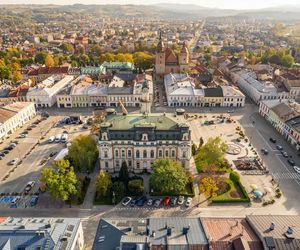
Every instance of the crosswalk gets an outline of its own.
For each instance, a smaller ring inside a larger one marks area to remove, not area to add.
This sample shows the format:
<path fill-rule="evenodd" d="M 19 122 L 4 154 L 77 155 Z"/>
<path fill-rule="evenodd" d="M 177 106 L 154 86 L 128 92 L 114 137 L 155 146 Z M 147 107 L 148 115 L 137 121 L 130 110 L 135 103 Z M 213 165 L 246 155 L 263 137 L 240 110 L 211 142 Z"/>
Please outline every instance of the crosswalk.
<path fill-rule="evenodd" d="M 286 179 L 295 179 L 300 180 L 300 174 L 296 173 L 286 172 L 282 173 L 273 173 L 272 176 L 275 180 Z"/>

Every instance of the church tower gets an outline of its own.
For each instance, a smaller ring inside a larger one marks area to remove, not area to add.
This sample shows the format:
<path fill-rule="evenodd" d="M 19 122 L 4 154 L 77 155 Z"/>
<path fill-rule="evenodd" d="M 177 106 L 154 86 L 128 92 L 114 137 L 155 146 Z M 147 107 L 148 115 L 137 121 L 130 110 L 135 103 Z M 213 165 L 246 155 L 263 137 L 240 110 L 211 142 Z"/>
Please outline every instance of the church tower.
<path fill-rule="evenodd" d="M 162 40 L 162 37 L 161 32 L 160 30 L 160 35 L 158 44 L 157 45 L 156 55 L 155 62 L 155 70 L 157 75 L 164 75 L 165 73 L 165 49 L 164 44 Z"/>
<path fill-rule="evenodd" d="M 181 72 L 185 71 L 185 73 L 188 69 L 189 61 L 189 52 L 185 42 L 184 42 L 181 49 L 178 57 L 179 61 L 180 70 Z"/>

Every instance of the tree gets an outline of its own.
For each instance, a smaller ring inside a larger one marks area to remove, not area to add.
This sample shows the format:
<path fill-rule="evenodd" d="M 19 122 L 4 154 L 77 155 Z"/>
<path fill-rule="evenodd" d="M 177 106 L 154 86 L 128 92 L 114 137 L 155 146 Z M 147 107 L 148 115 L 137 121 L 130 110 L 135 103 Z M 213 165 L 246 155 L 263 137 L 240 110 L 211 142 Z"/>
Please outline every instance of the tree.
<path fill-rule="evenodd" d="M 108 196 L 110 189 L 112 185 L 112 182 L 110 174 L 103 170 L 101 170 L 98 175 L 96 183 L 96 187 L 97 197 L 103 197 Z"/>
<path fill-rule="evenodd" d="M 225 158 L 224 159 L 227 148 L 227 145 L 223 142 L 222 141 L 220 137 L 215 137 L 217 138 L 209 138 L 206 144 L 201 147 L 199 152 L 196 156 L 195 158 L 195 162 L 197 166 L 198 171 L 201 171 L 203 167 L 207 166 L 208 165 L 215 165 L 219 167 L 224 164 Z"/>
<path fill-rule="evenodd" d="M 217 194 L 218 189 L 217 182 L 214 178 L 210 177 L 203 177 L 201 181 L 199 187 L 200 185 L 199 189 L 201 193 L 205 193 L 203 194 L 208 198 L 210 198 L 216 196 Z"/>
<path fill-rule="evenodd" d="M 119 172 L 119 177 L 120 181 L 122 181 L 126 187 L 128 186 L 129 178 L 128 168 L 127 165 L 126 161 L 123 161 L 122 164 L 121 168 Z"/>
<path fill-rule="evenodd" d="M 35 62 L 41 64 L 45 64 L 45 60 L 48 54 L 44 52 L 40 52 L 36 54 L 35 58 Z"/>
<path fill-rule="evenodd" d="M 74 139 L 69 149 L 68 156 L 71 162 L 76 169 L 81 172 L 94 170 L 93 169 L 94 167 L 98 157 L 99 152 L 95 141 L 90 135 L 80 135 Z"/>
<path fill-rule="evenodd" d="M 126 192 L 126 188 L 123 182 L 119 181 L 117 181 L 113 183 L 111 189 L 113 193 L 114 191 L 115 196 L 117 200 L 120 200 L 125 196 Z"/>
<path fill-rule="evenodd" d="M 19 64 L 15 62 L 16 63 L 12 63 L 11 69 L 12 67 L 12 80 L 15 82 L 17 82 L 21 80 L 22 78 L 22 74 L 20 72 L 21 69 Z"/>
<path fill-rule="evenodd" d="M 136 68 L 141 68 L 139 69 L 145 70 L 151 68 L 153 64 L 153 55 L 145 52 L 137 52 L 133 54 L 133 61 Z"/>
<path fill-rule="evenodd" d="M 193 156 L 196 155 L 197 151 L 197 146 L 194 142 L 192 145 L 192 154 Z"/>
<path fill-rule="evenodd" d="M 0 59 L 0 80 L 7 79 L 9 79 L 11 74 L 11 69 L 5 64 L 7 63 L 3 62 L 5 61 Z"/>
<path fill-rule="evenodd" d="M 130 180 L 128 183 L 128 191 L 130 195 L 135 196 L 142 195 L 144 191 L 143 180 L 141 179 L 133 179 L 135 180 Z"/>
<path fill-rule="evenodd" d="M 201 150 L 199 149 L 203 146 L 204 142 L 203 138 L 201 137 L 200 136 L 199 145 L 198 149 Z"/>
<path fill-rule="evenodd" d="M 65 201 L 69 200 L 71 196 L 76 195 L 78 192 L 79 186 L 79 182 L 74 171 L 73 167 L 70 166 L 70 162 L 66 160 L 60 160 L 54 162 L 51 168 L 44 168 L 41 174 L 41 182 L 45 184 L 47 190 L 51 195 L 54 199 Z"/>
<path fill-rule="evenodd" d="M 150 178 L 150 183 L 152 187 L 156 191 L 162 194 L 172 194 L 176 195 L 185 190 L 186 186 L 188 183 L 188 176 L 186 172 L 179 162 L 174 161 L 170 159 L 159 159 L 154 162 L 152 167 L 153 171 Z"/>
<path fill-rule="evenodd" d="M 94 53 L 98 56 L 100 56 L 103 52 L 103 48 L 100 48 L 102 47 L 98 44 L 97 44 L 93 46 L 92 51 Z"/>
<path fill-rule="evenodd" d="M 55 64 L 55 62 L 52 56 L 53 55 L 50 55 L 48 54 L 45 59 L 45 65 L 48 67 L 53 67 Z"/>
<path fill-rule="evenodd" d="M 74 50 L 74 48 L 72 44 L 68 43 L 61 43 L 63 44 L 59 47 L 63 50 L 64 53 L 72 53 Z"/>
<path fill-rule="evenodd" d="M 284 55 L 282 58 L 282 62 L 281 62 L 283 66 L 288 67 L 292 67 L 295 62 L 294 61 L 293 55 L 292 57 L 290 54 L 286 54 L 288 55 Z"/>
<path fill-rule="evenodd" d="M 215 165 L 211 164 L 207 165 L 204 167 L 204 172 L 208 173 L 210 175 L 214 175 L 216 173 L 217 169 L 217 167 Z"/>

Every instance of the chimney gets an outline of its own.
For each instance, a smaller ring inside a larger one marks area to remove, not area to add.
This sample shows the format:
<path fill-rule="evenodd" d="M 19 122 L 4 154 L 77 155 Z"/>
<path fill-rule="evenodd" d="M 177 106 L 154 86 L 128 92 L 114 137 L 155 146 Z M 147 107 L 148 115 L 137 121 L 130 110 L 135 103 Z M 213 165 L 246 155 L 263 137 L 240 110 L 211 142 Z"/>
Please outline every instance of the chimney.
<path fill-rule="evenodd" d="M 275 229 L 275 224 L 272 222 L 270 225 L 269 230 L 271 231 Z"/>

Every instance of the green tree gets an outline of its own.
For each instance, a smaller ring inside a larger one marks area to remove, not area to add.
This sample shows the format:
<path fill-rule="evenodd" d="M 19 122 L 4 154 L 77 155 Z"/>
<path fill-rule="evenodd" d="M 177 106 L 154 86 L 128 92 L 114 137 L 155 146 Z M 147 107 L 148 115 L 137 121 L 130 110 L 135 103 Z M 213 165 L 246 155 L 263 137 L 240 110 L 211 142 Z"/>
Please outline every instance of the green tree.
<path fill-rule="evenodd" d="M 218 189 L 217 182 L 214 178 L 210 177 L 204 177 L 200 182 L 199 189 L 201 193 L 205 193 L 203 194 L 208 198 L 210 198 L 216 196 L 217 194 Z"/>
<path fill-rule="evenodd" d="M 201 150 L 199 149 L 203 146 L 204 142 L 203 138 L 201 137 L 200 136 L 199 145 L 198 149 Z"/>
<path fill-rule="evenodd" d="M 117 201 L 122 199 L 125 196 L 126 192 L 126 188 L 123 182 L 119 181 L 117 181 L 113 183 L 111 189 L 113 193 L 114 191 L 115 196 Z"/>
<path fill-rule="evenodd" d="M 96 188 L 97 196 L 98 198 L 108 196 L 110 189 L 112 185 L 112 182 L 110 174 L 103 170 L 101 170 L 98 175 L 97 178 L 96 184 Z"/>
<path fill-rule="evenodd" d="M 202 171 L 203 168 L 208 165 L 215 165 L 219 167 L 223 165 L 225 160 L 225 154 L 227 149 L 227 145 L 222 141 L 220 137 L 215 137 L 217 138 L 209 138 L 206 144 L 201 147 L 199 152 L 195 157 L 195 161 L 197 168 L 199 172 Z"/>
<path fill-rule="evenodd" d="M 192 154 L 193 156 L 196 155 L 197 151 L 197 146 L 194 142 L 192 145 Z"/>
<path fill-rule="evenodd" d="M 50 193 L 52 197 L 58 200 L 66 201 L 70 199 L 70 198 L 78 193 L 79 186 L 79 182 L 74 171 L 73 167 L 70 166 L 70 162 L 66 160 L 60 160 L 54 162 L 51 168 L 44 168 L 41 174 L 41 182 L 45 184 L 46 188 L 46 191 Z"/>
<path fill-rule="evenodd" d="M 145 52 L 137 52 L 133 54 L 133 61 L 136 68 L 140 68 L 140 69 L 144 70 L 148 69 L 152 67 L 154 58 L 153 55 Z"/>
<path fill-rule="evenodd" d="M 99 154 L 97 146 L 95 140 L 89 135 L 80 135 L 74 139 L 69 149 L 68 156 L 71 162 L 76 169 L 77 170 L 81 172 L 93 170 Z"/>
<path fill-rule="evenodd" d="M 133 179 L 135 180 L 130 180 L 128 183 L 128 193 L 133 196 L 135 196 L 142 195 L 144 191 L 143 180 L 141 179 Z"/>
<path fill-rule="evenodd" d="M 127 165 L 126 161 L 123 161 L 122 164 L 121 168 L 119 172 L 119 177 L 120 181 L 122 181 L 126 187 L 128 186 L 129 178 L 129 174 Z"/>
<path fill-rule="evenodd" d="M 35 58 L 35 62 L 41 64 L 45 64 L 45 60 L 47 56 L 47 53 L 43 52 L 40 52 L 36 54 Z"/>
<path fill-rule="evenodd" d="M 100 56 L 103 52 L 103 48 L 98 44 L 97 44 L 93 46 L 92 51 L 94 53 L 98 56 Z"/>
<path fill-rule="evenodd" d="M 72 44 L 68 43 L 61 43 L 63 44 L 59 47 L 63 50 L 64 53 L 72 53 L 74 50 L 74 48 Z"/>
<path fill-rule="evenodd" d="M 230 174 L 230 180 L 235 183 L 239 182 L 240 180 L 240 174 L 239 173 L 235 171 L 231 171 Z"/>
<path fill-rule="evenodd" d="M 282 65 L 286 67 L 292 67 L 295 62 L 294 63 L 294 58 L 289 54 L 285 55 L 282 57 Z"/>
<path fill-rule="evenodd" d="M 8 79 L 9 79 L 12 73 L 10 67 L 8 67 L 4 61 L 5 60 L 1 60 L 0 58 L 0 78 L 1 80 Z"/>
<path fill-rule="evenodd" d="M 163 194 L 172 194 L 176 195 L 185 190 L 186 186 L 188 183 L 188 176 L 186 172 L 179 162 L 174 161 L 170 159 L 159 159 L 154 162 L 152 167 L 153 171 L 150 178 L 150 183 L 154 190 Z"/>

